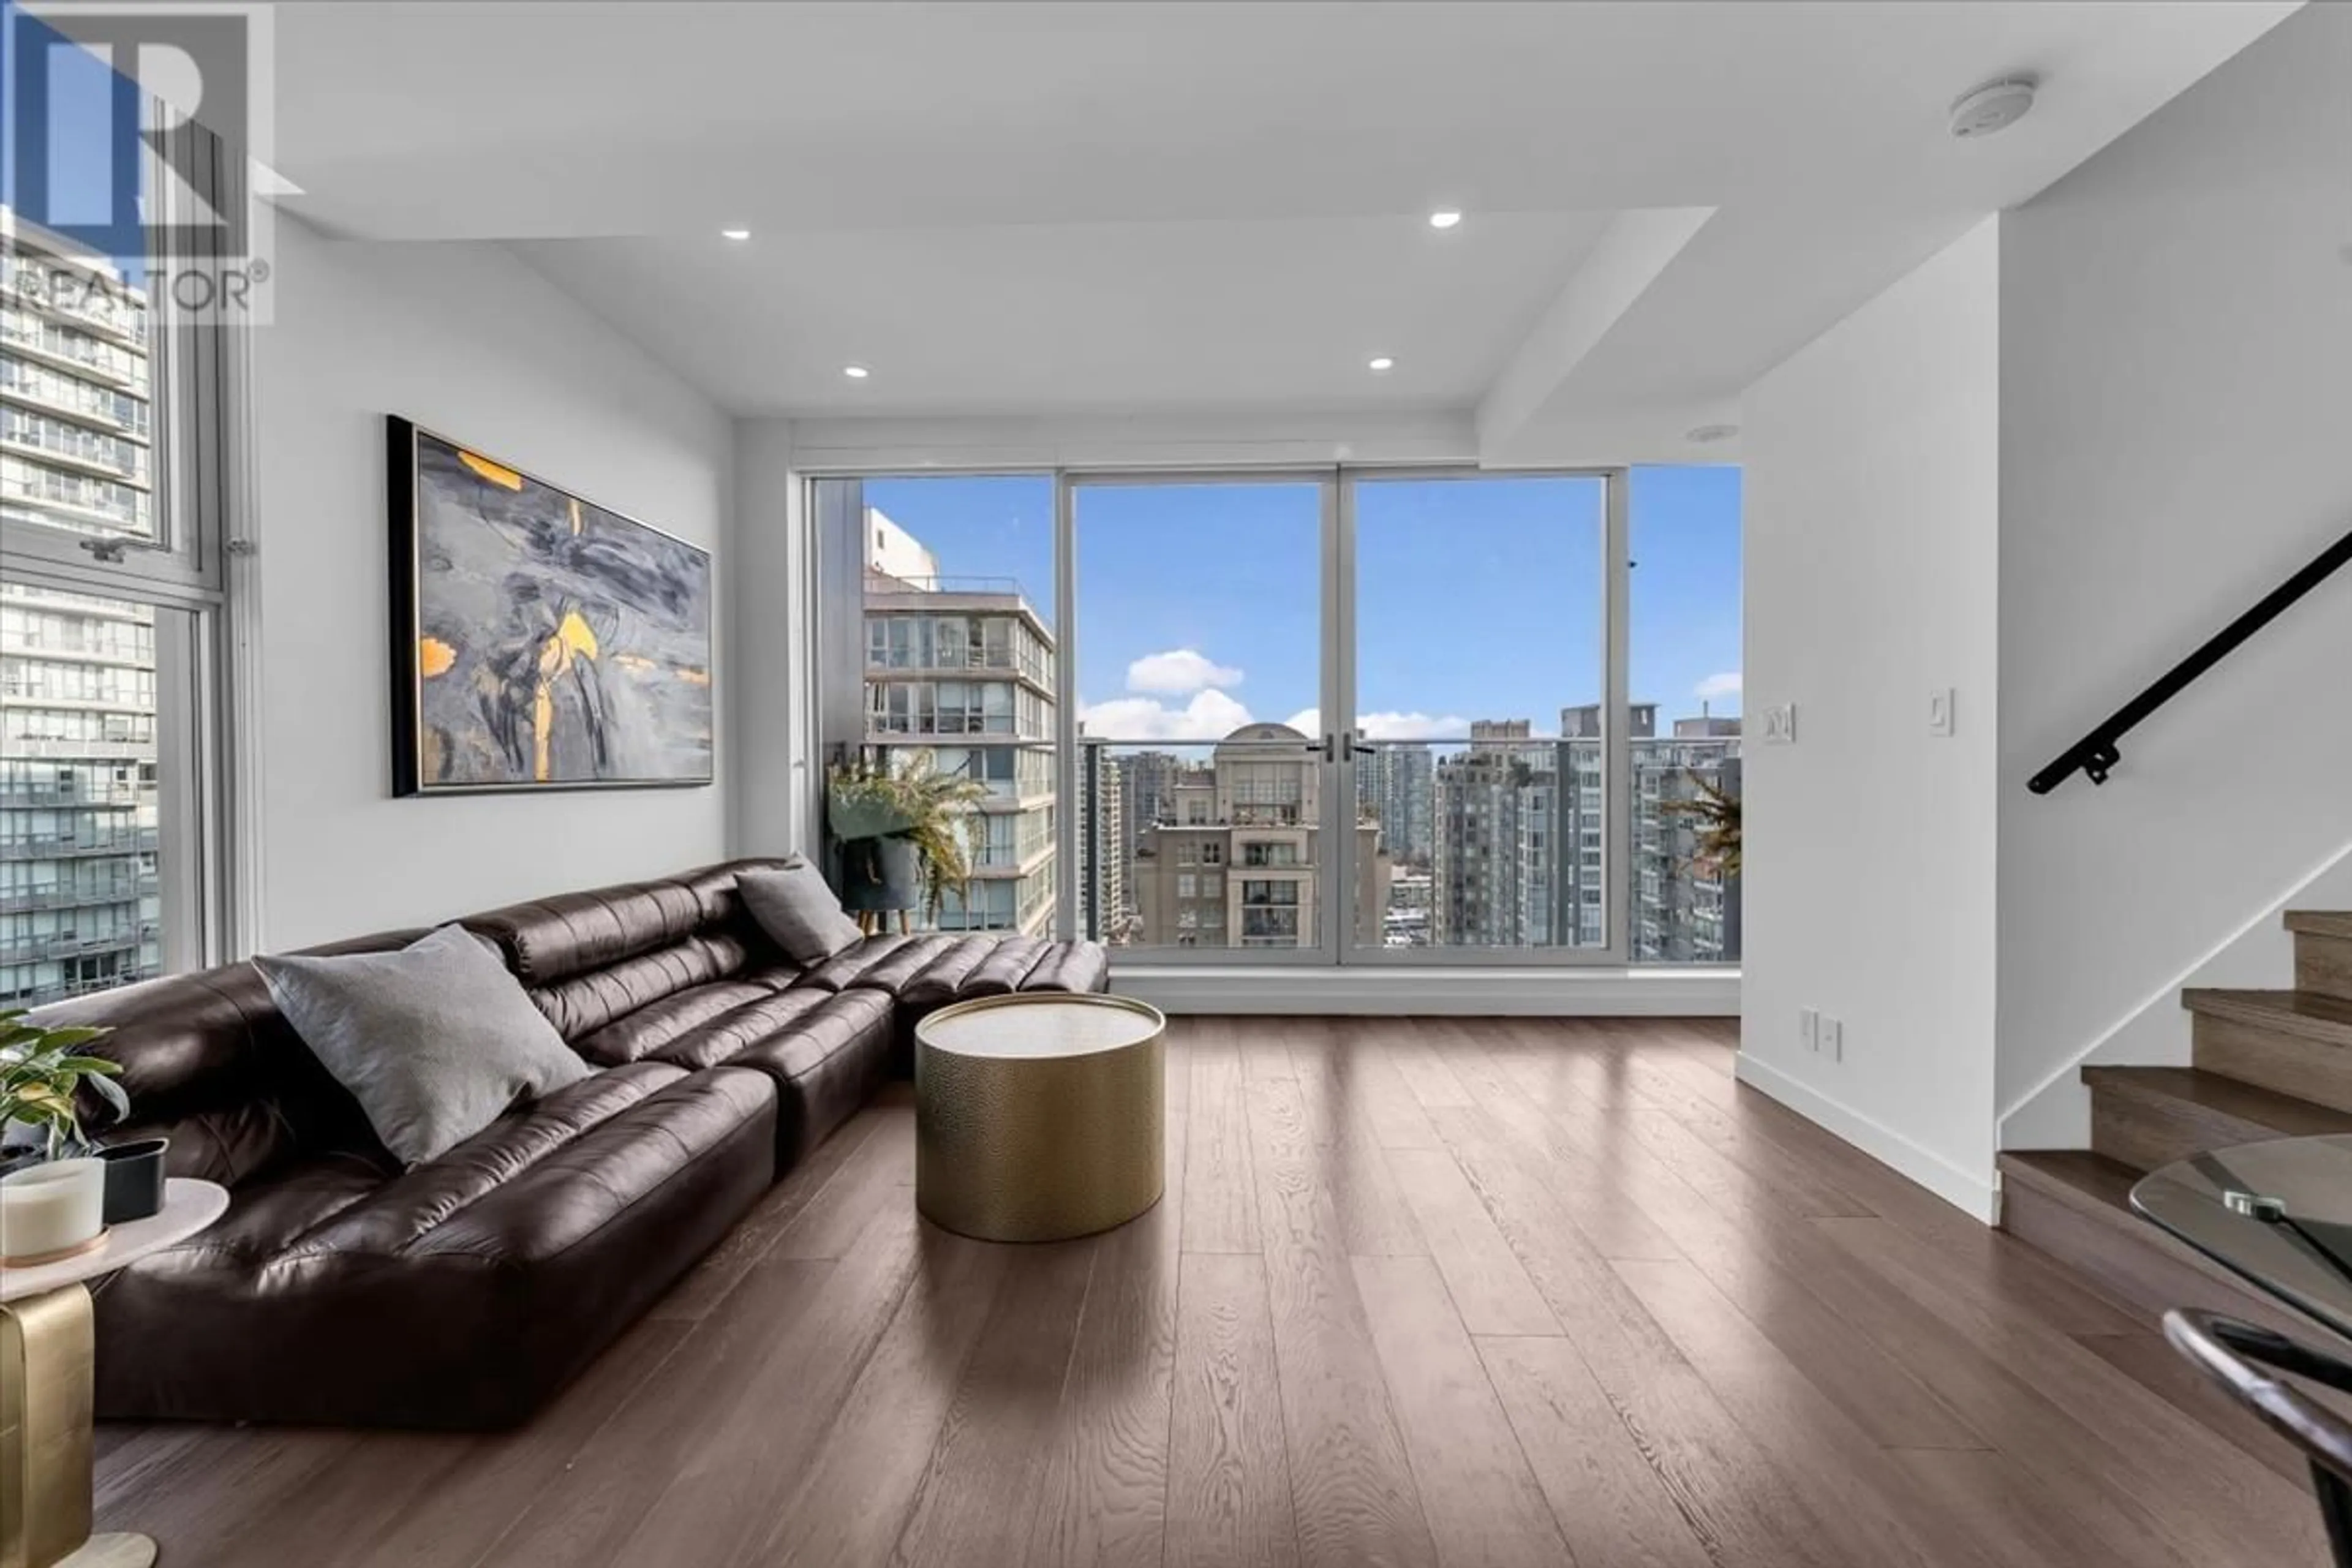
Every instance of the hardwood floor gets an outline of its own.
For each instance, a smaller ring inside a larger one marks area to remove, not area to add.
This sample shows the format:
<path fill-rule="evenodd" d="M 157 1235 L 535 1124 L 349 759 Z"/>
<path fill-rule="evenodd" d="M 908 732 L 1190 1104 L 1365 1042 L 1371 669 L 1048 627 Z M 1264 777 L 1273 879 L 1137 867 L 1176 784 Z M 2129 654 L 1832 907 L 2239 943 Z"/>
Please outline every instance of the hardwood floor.
<path fill-rule="evenodd" d="M 2037 1250 L 1983 1227 L 1731 1079 L 1731 1026 L 1714 1022 L 1217 1019 L 1171 1024 L 1167 1196 L 1149 1215 L 1102 1237 L 1044 1247 L 997 1247 L 941 1234 L 914 1220 L 912 1111 L 901 1094 L 860 1114 L 552 1407 L 523 1432 L 477 1437 L 244 1428 L 115 1427 L 101 1431 L 100 1526 L 157 1534 L 167 1568 L 512 1568 L 516 1565 L 1048 1564 L 1821 1568 L 2222 1568 L 2323 1563 L 2317 1516 L 2284 1451 L 2207 1397 L 2144 1321 Z"/>

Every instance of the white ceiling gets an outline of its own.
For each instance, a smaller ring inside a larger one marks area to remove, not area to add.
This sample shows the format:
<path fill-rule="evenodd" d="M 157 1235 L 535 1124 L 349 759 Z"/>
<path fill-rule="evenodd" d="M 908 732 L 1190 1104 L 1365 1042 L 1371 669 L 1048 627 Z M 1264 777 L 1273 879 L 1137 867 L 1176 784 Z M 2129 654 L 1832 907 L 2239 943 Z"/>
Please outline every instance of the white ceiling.
<path fill-rule="evenodd" d="M 1534 449 L 1579 419 L 1695 419 L 1985 215 L 2032 195 L 2294 9 L 2262 0 L 1643 4 L 634 4 L 403 2 L 278 6 L 277 164 L 307 193 L 288 204 L 331 233 L 375 238 L 500 240 L 736 413 L 825 416 L 1178 410 L 1475 409 L 1490 456 Z M 2043 78 L 2042 103 L 2016 129 L 1973 144 L 1945 133 L 1948 101 L 1984 79 L 2021 69 Z M 1447 235 L 1422 221 L 1441 204 L 1469 214 Z"/>

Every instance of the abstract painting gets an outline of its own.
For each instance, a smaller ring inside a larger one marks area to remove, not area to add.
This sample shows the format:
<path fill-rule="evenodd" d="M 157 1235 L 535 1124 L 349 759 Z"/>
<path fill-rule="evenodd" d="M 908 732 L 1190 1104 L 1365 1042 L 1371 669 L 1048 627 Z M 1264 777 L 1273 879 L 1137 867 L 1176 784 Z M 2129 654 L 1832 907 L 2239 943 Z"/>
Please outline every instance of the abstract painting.
<path fill-rule="evenodd" d="M 394 795 L 707 784 L 712 781 L 711 561 L 707 552 L 394 416 L 389 422 L 393 672 L 393 747 Z"/>

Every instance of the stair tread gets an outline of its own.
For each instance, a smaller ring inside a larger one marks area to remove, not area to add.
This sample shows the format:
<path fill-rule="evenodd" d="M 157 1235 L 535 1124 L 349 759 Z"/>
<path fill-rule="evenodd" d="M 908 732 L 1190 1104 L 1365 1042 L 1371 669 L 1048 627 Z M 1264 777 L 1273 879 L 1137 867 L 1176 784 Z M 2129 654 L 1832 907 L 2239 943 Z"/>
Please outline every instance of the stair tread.
<path fill-rule="evenodd" d="M 2093 1226 L 2097 1226 L 2222 1289 L 2234 1314 L 2289 1332 L 2305 1326 L 2263 1290 L 2176 1237 L 2129 1206 L 2129 1192 L 2143 1174 L 2111 1157 L 2083 1150 L 2002 1151 L 1996 1158 L 2005 1184 L 2028 1187 Z M 2085 1272 L 2105 1289 L 2108 1284 L 2097 1258 L 2078 1256 L 2072 1247 L 2050 1254 Z M 2155 1301 L 2142 1300 L 2142 1310 L 2159 1312 L 2181 1302 L 2169 1289 Z"/>
<path fill-rule="evenodd" d="M 2288 931 L 2352 940 L 2352 911 L 2294 910 L 2286 914 L 2284 923 Z"/>
<path fill-rule="evenodd" d="M 2143 1173 L 2120 1162 L 2088 1150 L 2051 1150 L 2047 1151 L 2005 1151 L 1999 1155 L 1998 1163 L 2003 1172 L 2020 1178 L 2085 1212 L 2145 1225 L 2128 1205 L 2128 1193 Z"/>
<path fill-rule="evenodd" d="M 2352 1000 L 2305 991 L 2189 988 L 2181 993 L 2183 1005 L 2192 1012 L 2231 1019 L 2327 1043 L 2352 1046 Z"/>
<path fill-rule="evenodd" d="M 2216 1073 L 2189 1068 L 2095 1066 L 2083 1068 L 2083 1079 L 2097 1091 L 2120 1093 L 2148 1100 L 2177 1100 L 2263 1129 L 2283 1137 L 2352 1133 L 2352 1115 L 2304 1099 L 2273 1091 Z"/>

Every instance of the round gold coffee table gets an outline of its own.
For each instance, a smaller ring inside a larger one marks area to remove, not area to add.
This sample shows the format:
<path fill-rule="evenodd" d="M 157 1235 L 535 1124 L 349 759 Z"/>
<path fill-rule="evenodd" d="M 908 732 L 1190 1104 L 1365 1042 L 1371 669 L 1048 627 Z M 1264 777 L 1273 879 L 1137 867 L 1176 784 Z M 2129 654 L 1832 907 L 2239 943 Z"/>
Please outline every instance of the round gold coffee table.
<path fill-rule="evenodd" d="M 1029 1242 L 1065 1239 L 1108 1229 L 1133 1218 L 1158 1203 L 1163 1189 L 1164 1018 L 1154 1007 L 1129 999 L 1092 994 L 1032 993 L 978 999 L 944 1007 L 919 1022 L 915 1032 L 918 1116 L 917 1205 L 921 1215 L 946 1229 L 981 1239 Z"/>

